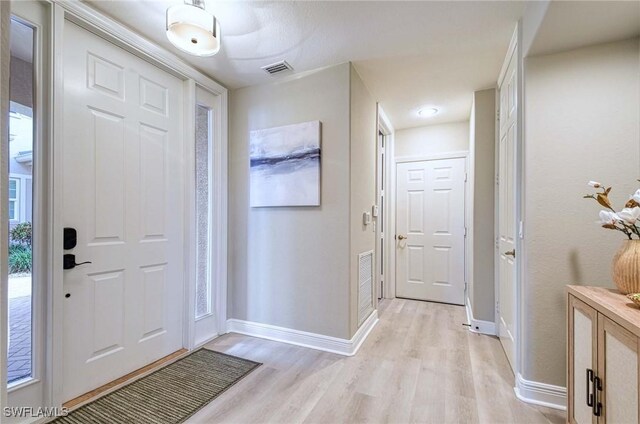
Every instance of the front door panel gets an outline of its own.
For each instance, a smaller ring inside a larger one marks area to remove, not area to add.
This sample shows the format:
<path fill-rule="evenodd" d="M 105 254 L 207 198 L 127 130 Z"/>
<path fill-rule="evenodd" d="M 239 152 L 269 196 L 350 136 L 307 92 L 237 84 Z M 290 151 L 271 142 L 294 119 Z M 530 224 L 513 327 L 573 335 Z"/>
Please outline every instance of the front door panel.
<path fill-rule="evenodd" d="M 64 177 L 63 225 L 77 229 L 78 241 L 76 248 L 64 253 L 74 253 L 77 262 L 92 261 L 64 272 L 64 400 L 68 400 L 182 348 L 183 272 L 182 228 L 183 224 L 182 140 L 182 84 L 179 80 L 148 63 L 71 23 L 66 23 L 64 40 L 64 139 L 63 143 Z"/>

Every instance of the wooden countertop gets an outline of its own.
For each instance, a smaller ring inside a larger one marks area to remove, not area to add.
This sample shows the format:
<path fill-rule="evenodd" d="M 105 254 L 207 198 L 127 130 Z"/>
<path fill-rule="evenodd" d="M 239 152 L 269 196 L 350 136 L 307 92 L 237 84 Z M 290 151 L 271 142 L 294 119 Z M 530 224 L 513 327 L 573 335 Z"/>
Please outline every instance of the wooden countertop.
<path fill-rule="evenodd" d="M 640 338 L 640 307 L 636 306 L 632 301 L 615 289 L 599 287 L 568 285 L 567 290 L 568 294 L 574 296 L 625 328 Z"/>

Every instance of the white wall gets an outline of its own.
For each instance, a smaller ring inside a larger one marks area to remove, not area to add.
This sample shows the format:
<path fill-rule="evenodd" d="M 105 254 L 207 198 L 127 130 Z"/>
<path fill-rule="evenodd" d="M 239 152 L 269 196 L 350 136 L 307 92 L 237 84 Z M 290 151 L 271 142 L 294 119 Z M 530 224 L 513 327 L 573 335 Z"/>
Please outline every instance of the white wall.
<path fill-rule="evenodd" d="M 297 78 L 236 90 L 230 93 L 229 200 L 229 317 L 343 338 L 350 339 L 349 246 L 349 226 L 350 88 L 350 64 L 343 64 Z M 304 208 L 249 208 L 249 160 L 248 131 L 320 119 L 322 123 L 322 181 L 321 206 Z"/>
<path fill-rule="evenodd" d="M 525 166 L 524 247 L 525 251 L 523 291 L 523 375 L 525 379 L 561 386 L 565 385 L 566 325 L 565 284 L 612 286 L 610 275 L 611 258 L 624 239 L 617 233 L 600 228 L 595 222 L 600 208 L 594 201 L 582 199 L 582 195 L 591 192 L 586 181 L 595 180 L 613 186 L 612 197 L 617 206 L 623 204 L 640 184 L 636 180 L 640 174 L 640 47 L 637 39 L 594 46 L 551 55 L 527 58 L 525 62 Z"/>
<path fill-rule="evenodd" d="M 469 147 L 469 121 L 433 125 L 399 130 L 395 131 L 395 157 L 416 157 L 451 152 L 466 151 Z"/>
<path fill-rule="evenodd" d="M 473 260 L 469 262 L 467 279 L 469 287 L 468 297 L 471 304 L 474 319 L 484 321 L 495 322 L 495 286 L 494 263 L 495 242 L 494 223 L 495 199 L 495 118 L 496 114 L 495 103 L 496 89 L 491 89 L 474 92 L 473 103 L 469 126 L 470 130 L 469 185 L 473 198 L 468 209 L 470 226 L 467 243 L 473 254 Z"/>

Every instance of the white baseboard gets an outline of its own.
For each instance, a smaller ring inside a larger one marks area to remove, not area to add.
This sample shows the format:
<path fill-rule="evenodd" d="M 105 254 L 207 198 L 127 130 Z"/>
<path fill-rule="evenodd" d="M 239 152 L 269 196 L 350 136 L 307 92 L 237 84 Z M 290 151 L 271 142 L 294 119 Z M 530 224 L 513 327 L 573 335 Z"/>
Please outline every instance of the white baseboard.
<path fill-rule="evenodd" d="M 478 320 L 473 317 L 473 313 L 470 301 L 467 297 L 466 302 L 466 310 L 468 323 L 470 324 L 469 331 L 476 333 L 490 335 L 497 335 L 496 329 L 495 322 L 486 321 Z"/>
<path fill-rule="evenodd" d="M 352 356 L 356 354 L 361 345 L 378 322 L 378 313 L 375 309 L 363 323 L 351 339 L 344 339 L 313 333 L 307 332 L 260 323 L 235 319 L 227 319 L 227 331 L 296 345 L 343 355 Z"/>
<path fill-rule="evenodd" d="M 567 394 L 566 388 L 533 381 L 525 380 L 519 372 L 516 379 L 516 386 L 514 390 L 517 398 L 524 402 L 532 404 L 560 410 L 566 410 Z"/>
<path fill-rule="evenodd" d="M 195 350 L 205 345 L 219 337 L 220 337 L 221 334 L 215 334 L 215 335 L 207 337 L 201 340 L 195 342 L 192 349 L 190 350 Z"/>

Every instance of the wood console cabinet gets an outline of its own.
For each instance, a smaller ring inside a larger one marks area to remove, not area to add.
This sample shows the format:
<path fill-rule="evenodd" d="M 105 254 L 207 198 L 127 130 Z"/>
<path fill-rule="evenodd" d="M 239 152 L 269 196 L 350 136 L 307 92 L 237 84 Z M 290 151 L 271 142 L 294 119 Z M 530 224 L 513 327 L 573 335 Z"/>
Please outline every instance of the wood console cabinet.
<path fill-rule="evenodd" d="M 630 300 L 615 290 L 596 287 L 568 286 L 568 344 L 568 377 L 567 381 L 568 395 L 567 401 L 568 405 L 567 421 L 571 423 L 586 424 L 597 424 L 640 423 L 639 400 L 639 392 L 640 311 Z"/>

